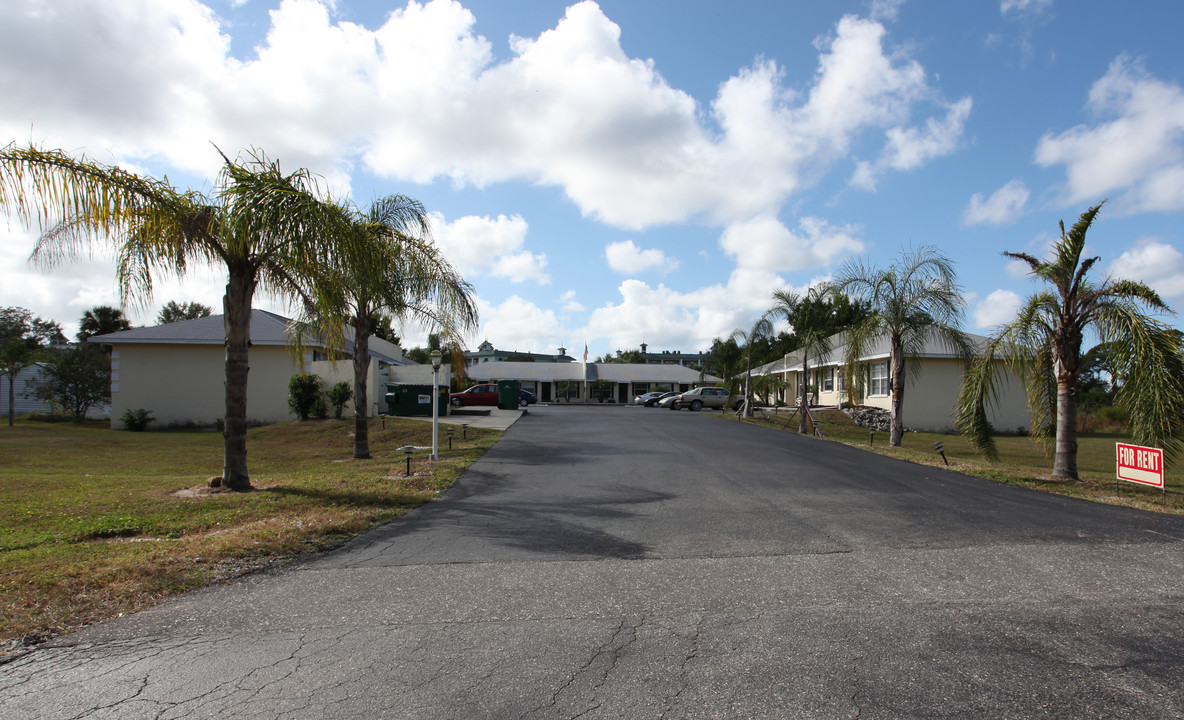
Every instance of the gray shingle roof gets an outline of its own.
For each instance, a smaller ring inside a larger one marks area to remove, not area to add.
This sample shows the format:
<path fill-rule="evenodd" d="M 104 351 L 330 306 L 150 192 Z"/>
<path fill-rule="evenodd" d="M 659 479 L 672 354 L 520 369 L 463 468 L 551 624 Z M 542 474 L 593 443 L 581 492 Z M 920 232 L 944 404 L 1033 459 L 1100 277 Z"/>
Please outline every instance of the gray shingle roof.
<path fill-rule="evenodd" d="M 163 324 L 151 327 L 138 328 L 90 337 L 89 342 L 108 344 L 132 343 L 183 344 L 208 344 L 223 345 L 225 340 L 224 315 L 212 315 L 208 317 Z M 286 345 L 288 341 L 287 327 L 289 322 L 287 318 L 264 310 L 252 309 L 251 315 L 250 341 L 252 345 Z"/>
<path fill-rule="evenodd" d="M 588 363 L 587 376 L 582 363 L 538 363 L 495 361 L 476 365 L 466 370 L 466 374 L 475 381 L 482 382 L 501 379 L 514 379 L 547 382 L 568 380 L 580 381 L 597 379 L 616 382 L 710 384 L 720 382 L 721 378 L 708 374 L 701 377 L 699 371 L 678 365 L 603 363 Z"/>
<path fill-rule="evenodd" d="M 105 334 L 89 338 L 90 342 L 109 344 L 133 343 L 150 344 L 225 345 L 224 315 L 212 315 L 207 317 Z M 280 315 L 263 310 L 253 309 L 251 316 L 250 341 L 253 346 L 283 346 L 289 343 L 288 327 L 291 320 Z M 393 358 L 371 347 L 370 354 L 372 358 L 391 365 L 403 365 L 416 364 L 409 360 Z M 309 347 L 322 348 L 324 344 L 310 338 L 307 343 Z M 351 340 L 346 340 L 346 353 L 352 355 L 354 344 Z"/>

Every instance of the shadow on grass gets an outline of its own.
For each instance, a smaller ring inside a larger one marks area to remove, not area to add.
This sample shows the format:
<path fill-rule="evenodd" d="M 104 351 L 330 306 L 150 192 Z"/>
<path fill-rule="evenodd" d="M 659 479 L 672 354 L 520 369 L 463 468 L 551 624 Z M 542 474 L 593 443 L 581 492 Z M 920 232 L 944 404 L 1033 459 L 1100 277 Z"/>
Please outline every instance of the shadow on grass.
<path fill-rule="evenodd" d="M 254 490 L 256 492 L 280 496 L 306 498 L 323 503 L 330 503 L 353 508 L 408 508 L 415 507 L 431 500 L 435 494 L 434 490 L 414 488 L 396 489 L 384 492 L 322 490 L 282 486 Z"/>

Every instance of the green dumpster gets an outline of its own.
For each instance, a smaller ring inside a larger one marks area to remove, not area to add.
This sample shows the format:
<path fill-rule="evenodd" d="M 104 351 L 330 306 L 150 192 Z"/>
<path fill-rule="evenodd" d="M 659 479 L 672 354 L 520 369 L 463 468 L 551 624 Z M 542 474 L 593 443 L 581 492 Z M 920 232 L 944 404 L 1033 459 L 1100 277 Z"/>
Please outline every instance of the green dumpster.
<path fill-rule="evenodd" d="M 388 384 L 385 399 L 389 414 L 399 416 L 432 416 L 431 398 L 432 392 L 432 385 L 392 384 Z M 439 386 L 440 395 L 437 399 L 440 417 L 448 415 L 448 390 L 446 386 Z"/>
<path fill-rule="evenodd" d="M 517 380 L 497 380 L 498 400 L 498 407 L 501 409 L 517 409 L 519 406 L 521 382 Z"/>

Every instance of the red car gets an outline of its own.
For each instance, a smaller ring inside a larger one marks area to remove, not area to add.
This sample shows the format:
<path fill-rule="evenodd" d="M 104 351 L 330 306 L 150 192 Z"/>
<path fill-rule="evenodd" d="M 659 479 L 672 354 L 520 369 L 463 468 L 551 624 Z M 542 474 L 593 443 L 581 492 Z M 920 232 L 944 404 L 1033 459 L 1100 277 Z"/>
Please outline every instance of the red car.
<path fill-rule="evenodd" d="M 465 405 L 486 405 L 497 406 L 499 398 L 497 384 L 481 384 L 469 388 L 463 391 L 450 394 L 450 402 L 452 406 L 457 407 Z"/>

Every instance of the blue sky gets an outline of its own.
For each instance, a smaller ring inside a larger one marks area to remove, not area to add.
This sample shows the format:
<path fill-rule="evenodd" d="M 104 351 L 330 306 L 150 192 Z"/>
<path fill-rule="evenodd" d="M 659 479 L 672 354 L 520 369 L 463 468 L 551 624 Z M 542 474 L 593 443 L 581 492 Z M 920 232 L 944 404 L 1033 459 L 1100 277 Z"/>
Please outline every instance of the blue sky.
<path fill-rule="evenodd" d="M 478 292 L 482 318 L 473 346 L 486 338 L 500 348 L 550 353 L 558 346 L 595 355 L 639 346 L 693 352 L 753 321 L 777 288 L 805 289 L 855 258 L 883 266 L 909 246 L 933 244 L 955 261 L 967 300 L 966 328 L 981 333 L 1006 320 L 1033 285 L 1000 252 L 1044 254 L 1061 218 L 1070 223 L 1091 204 L 1110 199 L 1089 237 L 1103 272 L 1148 282 L 1175 308 L 1184 304 L 1184 259 L 1179 227 L 1184 208 L 1184 57 L 1177 45 L 1184 7 L 1175 1 L 1069 2 L 1064 0 L 816 2 L 601 1 L 577 3 L 493 0 L 418 3 L 309 0 L 135 0 L 9 0 L 0 10 L 0 139 L 82 152 L 191 187 L 209 189 L 219 164 L 211 142 L 230 152 L 258 146 L 289 168 L 307 167 L 359 204 L 395 191 L 419 198 L 434 214 L 436 240 Z M 12 222 L 0 228 L 0 305 L 21 305 L 72 328 L 90 305 L 117 302 L 111 265 L 100 259 L 40 273 L 25 263 L 38 231 Z M 165 300 L 197 300 L 219 308 L 222 278 L 208 271 L 179 281 L 162 277 L 152 303 L 127 309 L 136 322 L 150 322 Z M 405 327 L 408 346 L 423 340 L 422 328 Z M 259 298 L 257 305 L 284 312 L 277 299 Z"/>

